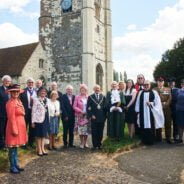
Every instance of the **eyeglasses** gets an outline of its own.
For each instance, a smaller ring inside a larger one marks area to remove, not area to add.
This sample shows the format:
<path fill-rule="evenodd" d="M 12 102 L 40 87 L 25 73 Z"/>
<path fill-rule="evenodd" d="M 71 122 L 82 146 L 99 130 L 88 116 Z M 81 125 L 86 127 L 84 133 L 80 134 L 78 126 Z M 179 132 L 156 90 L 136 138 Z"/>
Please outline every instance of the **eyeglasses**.
<path fill-rule="evenodd" d="M 140 79 L 144 79 L 141 77 L 137 78 Z"/>

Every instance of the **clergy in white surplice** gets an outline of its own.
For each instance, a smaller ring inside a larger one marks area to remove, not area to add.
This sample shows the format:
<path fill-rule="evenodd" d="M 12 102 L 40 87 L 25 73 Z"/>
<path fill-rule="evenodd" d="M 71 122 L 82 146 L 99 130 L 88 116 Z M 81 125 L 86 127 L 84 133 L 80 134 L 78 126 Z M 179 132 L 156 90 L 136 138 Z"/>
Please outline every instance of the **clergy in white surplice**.
<path fill-rule="evenodd" d="M 144 83 L 144 90 L 140 91 L 137 98 L 135 108 L 136 113 L 137 111 L 137 123 L 141 130 L 141 139 L 143 144 L 150 145 L 154 143 L 156 135 L 156 129 L 158 129 L 164 127 L 164 116 L 162 108 L 162 106 L 160 98 L 158 94 L 155 90 L 151 90 L 151 85 L 149 81 L 147 79 Z"/>

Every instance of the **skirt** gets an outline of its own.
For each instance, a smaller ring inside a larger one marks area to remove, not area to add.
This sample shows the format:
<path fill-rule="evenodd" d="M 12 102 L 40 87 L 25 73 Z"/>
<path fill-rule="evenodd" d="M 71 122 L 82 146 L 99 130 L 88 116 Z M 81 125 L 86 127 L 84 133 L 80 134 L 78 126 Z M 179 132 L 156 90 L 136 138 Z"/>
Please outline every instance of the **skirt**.
<path fill-rule="evenodd" d="M 44 119 L 43 123 L 35 123 L 35 137 L 43 138 L 48 136 L 49 126 L 49 120 L 48 113 L 46 113 L 45 117 L 45 121 Z"/>
<path fill-rule="evenodd" d="M 59 131 L 59 118 L 56 116 L 52 117 L 50 117 L 49 130 L 49 135 L 54 135 L 52 134 L 57 135 Z"/>

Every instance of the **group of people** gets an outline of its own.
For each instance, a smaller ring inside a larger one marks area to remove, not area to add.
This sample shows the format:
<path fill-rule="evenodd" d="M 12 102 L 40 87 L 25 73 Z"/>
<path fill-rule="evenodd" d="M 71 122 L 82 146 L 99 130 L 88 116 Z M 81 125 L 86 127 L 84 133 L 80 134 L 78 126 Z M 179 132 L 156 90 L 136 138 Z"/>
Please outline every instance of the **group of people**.
<path fill-rule="evenodd" d="M 55 138 L 59 131 L 59 123 L 61 117 L 63 128 L 63 148 L 74 147 L 74 132 L 77 132 L 79 136 L 81 149 L 88 148 L 88 135 L 91 134 L 92 140 L 93 150 L 101 149 L 102 145 L 103 133 L 106 120 L 107 120 L 107 136 L 112 139 L 118 141 L 122 139 L 124 135 L 125 121 L 128 126 L 129 137 L 133 138 L 135 134 L 139 135 L 143 143 L 147 145 L 152 145 L 155 141 L 162 142 L 162 128 L 165 127 L 165 136 L 167 143 L 172 143 L 171 134 L 171 122 L 173 122 L 173 138 L 176 143 L 182 143 L 184 127 L 184 80 L 181 81 L 181 89 L 175 88 L 175 84 L 173 80 L 169 82 L 169 87 L 164 87 L 164 78 L 160 76 L 157 80 L 157 87 L 152 90 L 150 81 L 144 79 L 144 75 L 139 74 L 135 86 L 133 80 L 129 79 L 125 82 L 122 81 L 118 83 L 114 80 L 111 84 L 111 90 L 107 92 L 106 96 L 102 94 L 101 86 L 95 85 L 93 89 L 94 93 L 88 96 L 88 88 L 86 84 L 81 84 L 79 88 L 79 95 L 73 95 L 73 86 L 67 85 L 65 91 L 67 92 L 63 95 L 58 89 L 56 81 L 51 83 L 51 87 L 49 91 L 44 87 L 41 80 L 34 81 L 31 77 L 26 82 L 27 87 L 23 90 L 20 87 L 20 85 L 11 83 L 11 76 L 5 75 L 2 79 L 2 85 L 0 88 L 0 148 L 8 147 L 9 151 L 10 172 L 17 174 L 24 170 L 18 165 L 17 147 L 26 145 L 32 147 L 36 144 L 36 149 L 38 156 L 43 156 L 48 154 L 45 148 L 45 139 L 49 137 L 49 150 L 53 150 L 57 149 L 55 143 Z"/>

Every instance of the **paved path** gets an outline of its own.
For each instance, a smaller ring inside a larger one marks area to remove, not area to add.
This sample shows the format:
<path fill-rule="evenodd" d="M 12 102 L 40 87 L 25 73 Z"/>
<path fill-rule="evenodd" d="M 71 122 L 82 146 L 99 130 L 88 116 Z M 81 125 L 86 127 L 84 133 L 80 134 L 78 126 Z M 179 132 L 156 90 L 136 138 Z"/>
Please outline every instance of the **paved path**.
<path fill-rule="evenodd" d="M 123 153 L 111 156 L 98 152 L 92 152 L 89 150 L 81 150 L 78 148 L 58 151 L 52 152 L 47 156 L 35 159 L 25 167 L 25 171 L 18 175 L 7 174 L 0 178 L 0 183 L 5 184 L 79 184 L 150 184 L 179 184 L 179 176 L 183 168 L 184 154 L 184 146 L 177 146 L 162 144 L 149 147 L 143 147 L 136 149 L 131 152 L 124 154 Z"/>
<path fill-rule="evenodd" d="M 137 149 L 130 153 L 122 155 L 117 158 L 117 160 L 119 163 L 120 168 L 125 171 L 132 176 L 142 181 L 149 182 L 153 184 L 179 184 L 180 182 L 180 177 L 181 173 L 184 168 L 184 146 L 182 145 L 176 145 L 174 144 L 170 145 L 165 143 L 161 143 L 153 146 L 147 147 L 142 147 Z"/>

